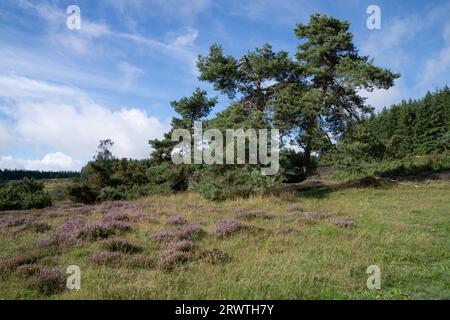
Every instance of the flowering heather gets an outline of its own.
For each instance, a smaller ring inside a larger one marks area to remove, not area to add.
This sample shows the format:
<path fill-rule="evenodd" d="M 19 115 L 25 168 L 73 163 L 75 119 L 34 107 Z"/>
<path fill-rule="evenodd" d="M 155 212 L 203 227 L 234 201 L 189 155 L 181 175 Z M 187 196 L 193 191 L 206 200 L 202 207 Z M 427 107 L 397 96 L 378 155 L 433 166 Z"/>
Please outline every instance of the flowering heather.
<path fill-rule="evenodd" d="M 170 251 L 166 251 L 162 253 L 158 262 L 158 268 L 164 271 L 171 271 L 177 266 L 187 262 L 189 258 L 189 256 L 187 253 L 178 251 L 174 252 Z"/>
<path fill-rule="evenodd" d="M 176 233 L 173 231 L 160 231 L 160 232 L 153 233 L 151 237 L 155 240 L 161 242 L 165 241 L 169 241 L 175 238 L 176 237 Z"/>
<path fill-rule="evenodd" d="M 21 226 L 30 222 L 31 222 L 31 217 L 27 216 L 19 216 L 7 215 L 0 218 L 0 226 L 3 227 L 14 227 Z"/>
<path fill-rule="evenodd" d="M 0 275 L 2 274 L 6 274 L 12 272 L 13 272 L 19 267 L 23 265 L 32 264 L 36 262 L 43 257 L 43 254 L 39 252 L 28 252 L 30 253 L 25 253 L 19 254 L 0 260 Z"/>
<path fill-rule="evenodd" d="M 181 216 L 169 216 L 167 222 L 167 224 L 172 225 L 183 225 L 187 223 L 187 219 Z"/>
<path fill-rule="evenodd" d="M 121 221 L 129 221 L 130 219 L 130 218 L 129 214 L 124 211 L 116 210 L 114 210 L 109 212 L 101 219 L 106 222 Z"/>
<path fill-rule="evenodd" d="M 78 215 L 77 217 L 68 221 L 59 227 L 56 232 L 50 235 L 40 239 L 36 242 L 39 246 L 50 247 L 50 246 L 65 247 L 79 244 L 78 235 L 81 229 L 85 227 L 86 224 L 84 218 Z"/>
<path fill-rule="evenodd" d="M 107 212 L 113 210 L 119 210 L 126 211 L 139 210 L 148 208 L 153 206 L 150 204 L 137 204 L 131 203 L 127 201 L 108 201 L 110 202 L 105 202 L 99 207 L 99 211 L 102 212 Z"/>
<path fill-rule="evenodd" d="M 245 211 L 238 213 L 237 218 L 242 219 L 248 220 L 256 218 L 271 219 L 269 218 L 273 218 L 264 211 L 260 209 L 256 209 L 258 210 L 249 211 Z"/>
<path fill-rule="evenodd" d="M 300 204 L 296 203 L 289 205 L 288 209 L 286 209 L 290 212 L 302 212 L 303 210 L 302 206 Z"/>
<path fill-rule="evenodd" d="M 47 267 L 41 269 L 30 279 L 28 284 L 31 289 L 35 289 L 44 294 L 49 295 L 57 293 L 64 290 L 66 283 L 66 276 L 61 269 L 57 268 L 45 268 Z"/>
<path fill-rule="evenodd" d="M 216 226 L 215 231 L 216 235 L 220 237 L 228 236 L 239 231 L 246 228 L 246 227 L 243 223 L 238 220 L 234 219 L 227 219 L 223 220 L 220 220 L 216 222 Z"/>
<path fill-rule="evenodd" d="M 181 240 L 183 241 L 169 243 L 167 246 L 167 250 L 170 250 L 174 252 L 177 251 L 185 252 L 189 252 L 195 249 L 195 243 L 189 240 Z"/>
<path fill-rule="evenodd" d="M 111 239 L 103 242 L 102 247 L 106 250 L 114 252 L 120 252 L 132 254 L 137 253 L 143 251 L 143 248 L 135 245 L 129 242 L 128 240 L 120 238 L 114 238 L 116 239 Z"/>
<path fill-rule="evenodd" d="M 85 205 L 81 205 L 81 206 L 69 208 L 69 211 L 78 215 L 86 215 L 92 212 L 94 208 L 91 206 Z"/>
<path fill-rule="evenodd" d="M 104 251 L 100 252 L 95 252 L 89 255 L 88 260 L 92 263 L 98 265 L 104 265 L 116 263 L 120 261 L 121 257 L 120 253 L 116 252 Z"/>
<path fill-rule="evenodd" d="M 176 231 L 176 237 L 181 240 L 194 240 L 202 238 L 206 233 L 200 226 L 196 225 L 187 225 L 180 228 Z"/>
<path fill-rule="evenodd" d="M 130 230 L 130 225 L 124 222 L 116 221 L 118 222 L 101 222 L 97 222 L 86 226 L 82 228 L 78 234 L 78 238 L 94 240 L 107 238 L 114 235 L 118 232 L 122 232 Z"/>
<path fill-rule="evenodd" d="M 349 218 L 338 218 L 333 221 L 333 223 L 334 225 L 340 227 L 348 228 L 352 227 L 356 227 L 356 222 L 353 220 Z"/>
<path fill-rule="evenodd" d="M 51 226 L 49 224 L 41 222 L 34 222 L 27 225 L 27 229 L 28 229 L 36 233 L 42 233 L 50 230 L 51 228 Z"/>
<path fill-rule="evenodd" d="M 225 263 L 231 261 L 231 257 L 225 252 L 215 248 L 211 249 L 201 250 L 198 256 L 198 257 L 210 263 L 215 264 Z"/>

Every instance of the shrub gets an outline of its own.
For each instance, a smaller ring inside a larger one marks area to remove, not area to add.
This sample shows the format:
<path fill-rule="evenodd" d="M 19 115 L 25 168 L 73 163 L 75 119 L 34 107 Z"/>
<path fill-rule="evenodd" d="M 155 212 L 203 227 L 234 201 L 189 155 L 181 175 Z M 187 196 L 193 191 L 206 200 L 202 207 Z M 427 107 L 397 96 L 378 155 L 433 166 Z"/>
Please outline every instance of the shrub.
<path fill-rule="evenodd" d="M 34 275 L 29 281 L 29 287 L 47 295 L 55 294 L 64 290 L 66 283 L 66 279 L 65 275 L 61 269 L 57 268 L 45 268 L 40 268 L 39 272 Z"/>
<path fill-rule="evenodd" d="M 174 252 L 176 251 L 187 252 L 193 251 L 195 248 L 195 243 L 189 240 L 182 240 L 182 241 L 170 243 L 167 247 L 167 250 L 170 250 Z"/>
<path fill-rule="evenodd" d="M 26 210 L 35 208 L 39 209 L 52 206 L 52 201 L 47 191 L 44 191 L 44 184 L 33 179 L 24 178 L 23 180 L 17 183 L 10 183 L 0 188 L 0 211 L 9 210 Z"/>
<path fill-rule="evenodd" d="M 128 213 L 116 209 L 116 210 L 111 211 L 104 216 L 102 220 L 106 222 L 128 221 L 130 220 L 130 217 Z"/>
<path fill-rule="evenodd" d="M 187 262 L 189 258 L 189 256 L 187 253 L 178 251 L 174 252 L 170 251 L 165 251 L 161 256 L 158 262 L 158 268 L 164 271 L 171 271 L 177 266 Z"/>
<path fill-rule="evenodd" d="M 13 272 L 19 267 L 23 265 L 32 264 L 36 262 L 40 259 L 42 258 L 43 254 L 38 252 L 32 252 L 28 253 L 24 253 L 15 255 L 4 259 L 0 261 L 0 275 L 2 274 L 6 274 L 12 272 Z"/>
<path fill-rule="evenodd" d="M 79 244 L 79 233 L 86 225 L 86 221 L 81 217 L 79 216 L 75 218 L 68 221 L 59 227 L 56 232 L 50 235 L 45 237 L 38 240 L 37 243 L 40 246 L 48 247 L 52 246 L 59 247 L 64 247 Z"/>
<path fill-rule="evenodd" d="M 197 225 L 188 225 L 178 229 L 176 232 L 176 237 L 181 240 L 194 240 L 202 238 L 206 233 L 202 228 Z"/>
<path fill-rule="evenodd" d="M 176 237 L 176 233 L 173 231 L 160 231 L 151 235 L 151 237 L 155 240 L 160 242 L 169 241 L 175 238 Z"/>
<path fill-rule="evenodd" d="M 172 225 L 183 225 L 187 223 L 187 219 L 181 216 L 169 216 L 167 222 L 167 224 Z"/>
<path fill-rule="evenodd" d="M 81 230 L 78 235 L 79 238 L 86 239 L 94 240 L 107 238 L 114 235 L 118 232 L 121 232 L 130 230 L 130 225 L 126 223 L 122 222 L 99 222 L 84 226 Z"/>
<path fill-rule="evenodd" d="M 69 187 L 68 194 L 70 199 L 75 202 L 79 202 L 87 204 L 91 204 L 96 202 L 97 198 L 99 195 L 99 190 L 91 186 L 86 182 L 81 182 L 83 183 L 77 183 Z"/>
<path fill-rule="evenodd" d="M 218 237 L 222 237 L 231 235 L 241 230 L 246 228 L 246 226 L 238 220 L 232 219 L 226 219 L 224 220 L 220 220 L 216 222 L 216 225 L 215 232 Z"/>

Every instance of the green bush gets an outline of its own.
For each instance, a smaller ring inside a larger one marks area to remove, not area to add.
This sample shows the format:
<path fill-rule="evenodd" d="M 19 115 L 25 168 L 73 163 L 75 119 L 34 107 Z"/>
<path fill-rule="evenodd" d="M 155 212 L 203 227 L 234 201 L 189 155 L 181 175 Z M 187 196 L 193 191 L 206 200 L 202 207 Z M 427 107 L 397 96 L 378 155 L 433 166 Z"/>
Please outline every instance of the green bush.
<path fill-rule="evenodd" d="M 87 204 L 91 204 L 96 202 L 97 198 L 99 195 L 99 191 L 95 188 L 91 186 L 86 182 L 80 182 L 82 183 L 77 183 L 69 187 L 68 193 L 71 200 L 75 202 L 79 202 Z"/>
<path fill-rule="evenodd" d="M 44 184 L 33 179 L 26 178 L 17 183 L 10 183 L 0 188 L 0 211 L 7 210 L 25 210 L 35 208 L 42 208 L 49 207 L 53 204 L 48 192 L 44 191 Z"/>
<path fill-rule="evenodd" d="M 241 166 L 228 166 L 215 165 L 208 166 L 199 172 L 199 176 L 193 184 L 192 189 L 210 200 L 216 201 L 220 201 L 231 198 L 242 196 L 246 197 L 254 193 L 262 193 L 270 188 L 278 185 L 283 177 L 279 176 L 262 176 L 259 167 L 247 165 Z"/>

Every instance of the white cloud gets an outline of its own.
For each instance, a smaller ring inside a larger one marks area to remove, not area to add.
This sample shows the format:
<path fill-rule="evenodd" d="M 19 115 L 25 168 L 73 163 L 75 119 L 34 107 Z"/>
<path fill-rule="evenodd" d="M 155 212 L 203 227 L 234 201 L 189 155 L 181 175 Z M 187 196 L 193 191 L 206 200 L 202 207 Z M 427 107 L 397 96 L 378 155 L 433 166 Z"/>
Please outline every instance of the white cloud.
<path fill-rule="evenodd" d="M 118 68 L 119 72 L 121 72 L 123 76 L 123 89 L 128 91 L 129 89 L 133 87 L 134 84 L 136 79 L 141 75 L 145 74 L 143 70 L 126 62 L 123 62 L 118 64 Z"/>
<path fill-rule="evenodd" d="M 172 18 L 192 20 L 200 13 L 210 8 L 212 1 L 210 0 L 116 0 L 112 1 L 106 1 L 106 4 L 111 5 L 118 10 L 121 16 L 131 13 L 137 15 L 144 13 L 148 15 L 154 14 L 159 16 L 162 15 L 167 16 Z"/>
<path fill-rule="evenodd" d="M 441 50 L 436 54 L 432 56 L 427 60 L 423 71 L 420 75 L 421 83 L 423 85 L 434 82 L 434 83 L 438 82 L 448 76 L 450 72 L 450 23 L 447 23 L 444 27 L 442 33 L 443 42 L 443 46 Z"/>
<path fill-rule="evenodd" d="M 25 147 L 33 148 L 37 147 L 48 148 L 61 152 L 73 158 L 75 163 L 89 161 L 95 152 L 98 141 L 102 139 L 111 138 L 115 143 L 112 151 L 118 157 L 141 158 L 148 158 L 151 151 L 147 141 L 152 138 L 161 138 L 168 128 L 168 124 L 162 122 L 156 117 L 148 116 L 144 110 L 133 108 L 124 108 L 120 110 L 113 111 L 92 101 L 84 92 L 73 88 L 52 84 L 17 76 L 0 76 L 0 97 L 9 102 L 1 110 L 9 119 L 11 124 L 9 130 Z M 53 154 L 50 158 L 45 158 L 40 162 L 54 165 L 56 160 L 61 164 L 68 159 L 61 157 L 57 158 Z M 19 89 L 12 89 L 16 84 Z"/>
<path fill-rule="evenodd" d="M 376 62 L 396 68 L 400 67 L 409 61 L 410 57 L 408 53 L 403 48 L 403 44 L 412 39 L 416 33 L 424 27 L 424 21 L 416 16 L 406 16 L 392 19 L 383 23 L 383 29 L 371 32 L 369 37 L 361 46 L 361 51 L 364 55 L 368 55 L 375 58 Z"/>
<path fill-rule="evenodd" d="M 359 92 L 363 97 L 367 98 L 366 103 L 374 107 L 376 111 L 381 111 L 385 107 L 389 107 L 395 104 L 400 103 L 403 99 L 407 99 L 412 97 L 412 93 L 404 83 L 401 79 L 397 80 L 395 86 L 387 90 L 383 89 L 376 89 L 371 92 L 365 91 L 367 90 L 362 90 Z"/>
<path fill-rule="evenodd" d="M 69 156 L 61 152 L 57 152 L 53 153 L 46 154 L 42 159 L 23 159 L 19 158 L 17 159 L 10 156 L 0 156 L 0 169 L 24 169 L 29 170 L 52 171 L 75 171 L 80 169 L 83 164 L 79 161 L 75 161 Z"/>

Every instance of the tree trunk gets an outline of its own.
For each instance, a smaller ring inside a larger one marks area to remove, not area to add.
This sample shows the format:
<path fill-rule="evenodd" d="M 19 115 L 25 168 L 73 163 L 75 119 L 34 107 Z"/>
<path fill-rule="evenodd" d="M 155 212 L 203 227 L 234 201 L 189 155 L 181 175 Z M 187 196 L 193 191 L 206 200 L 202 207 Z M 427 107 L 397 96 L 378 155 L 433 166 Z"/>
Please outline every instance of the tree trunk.
<path fill-rule="evenodd" d="M 304 161 L 303 166 L 304 164 L 304 170 L 307 176 L 309 176 L 312 174 L 313 168 L 312 169 L 311 154 L 312 149 L 311 142 L 311 138 L 307 138 L 306 145 L 304 151 Z"/>

